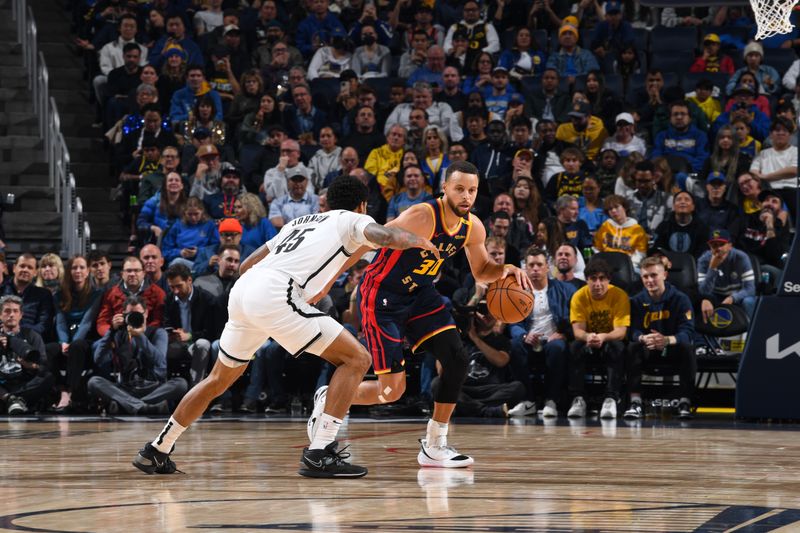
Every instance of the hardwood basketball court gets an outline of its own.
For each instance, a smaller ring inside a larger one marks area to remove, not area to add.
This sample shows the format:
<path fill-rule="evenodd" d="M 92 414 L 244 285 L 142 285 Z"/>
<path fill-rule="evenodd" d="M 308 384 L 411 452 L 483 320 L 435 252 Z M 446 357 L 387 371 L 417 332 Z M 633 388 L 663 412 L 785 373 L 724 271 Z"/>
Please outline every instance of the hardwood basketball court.
<path fill-rule="evenodd" d="M 1 420 L 0 527 L 5 531 L 141 532 L 215 530 L 246 531 L 383 532 L 401 531 L 470 532 L 618 531 L 641 532 L 800 531 L 800 476 L 798 426 L 745 425 L 726 420 L 611 422 L 600 421 L 544 423 L 540 417 L 492 424 L 456 420 L 450 441 L 460 450 L 476 457 L 474 468 L 453 470 L 422 469 L 416 464 L 417 441 L 424 433 L 424 420 L 350 419 L 340 434 L 342 443 L 351 445 L 352 461 L 370 467 L 369 475 L 359 480 L 315 480 L 296 475 L 301 450 L 305 443 L 305 419 L 255 417 L 202 420 L 186 431 L 172 457 L 184 474 L 148 477 L 129 465 L 139 447 L 162 427 L 164 420 L 140 418 L 10 418 Z"/>

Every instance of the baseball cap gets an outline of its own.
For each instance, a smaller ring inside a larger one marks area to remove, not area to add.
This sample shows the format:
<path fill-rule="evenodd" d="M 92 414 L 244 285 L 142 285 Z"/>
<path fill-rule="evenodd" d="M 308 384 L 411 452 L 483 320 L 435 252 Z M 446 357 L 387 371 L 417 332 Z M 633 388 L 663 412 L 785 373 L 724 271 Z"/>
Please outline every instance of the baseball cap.
<path fill-rule="evenodd" d="M 567 32 L 572 32 L 577 38 L 579 35 L 578 29 L 574 26 L 569 24 L 565 24 L 560 27 L 560 28 L 558 33 L 559 37 L 563 34 Z"/>
<path fill-rule="evenodd" d="M 721 43 L 720 37 L 715 33 L 710 33 L 704 36 L 703 43 L 708 42 Z"/>
<path fill-rule="evenodd" d="M 300 168 L 293 169 L 287 169 L 286 173 L 287 179 L 297 181 L 301 181 L 308 178 L 307 177 Z"/>
<path fill-rule="evenodd" d="M 497 66 L 493 68 L 492 73 L 493 74 L 499 73 L 508 74 L 508 69 L 505 67 L 501 66 Z"/>
<path fill-rule="evenodd" d="M 195 155 L 199 158 L 209 155 L 214 155 L 218 156 L 219 154 L 218 149 L 212 144 L 206 144 L 199 147 Z"/>
<path fill-rule="evenodd" d="M 745 83 L 739 83 L 735 88 L 732 94 L 735 95 L 741 93 L 747 93 L 753 95 L 755 94 L 755 91 L 751 84 Z"/>
<path fill-rule="evenodd" d="M 608 14 L 613 13 L 617 13 L 621 12 L 622 8 L 621 3 L 616 0 L 610 0 L 605 3 L 605 12 Z"/>
<path fill-rule="evenodd" d="M 226 218 L 221 221 L 219 225 L 218 230 L 220 234 L 225 233 L 242 233 L 243 231 L 241 224 L 237 219 L 233 218 Z"/>
<path fill-rule="evenodd" d="M 634 118 L 633 118 L 632 114 L 625 112 L 618 114 L 615 119 L 615 124 L 620 124 L 618 123 L 623 122 L 629 124 L 634 124 L 635 122 Z"/>
<path fill-rule="evenodd" d="M 709 173 L 706 179 L 706 183 L 721 182 L 726 182 L 726 177 L 723 173 L 716 171 Z"/>
<path fill-rule="evenodd" d="M 469 36 L 467 32 L 461 29 L 459 29 L 454 32 L 452 39 L 454 40 L 459 39 L 465 40 L 469 40 Z"/>
<path fill-rule="evenodd" d="M 582 118 L 588 116 L 591 112 L 591 107 L 589 103 L 584 101 L 580 101 L 573 104 L 571 110 L 568 114 L 568 116 Z"/>
<path fill-rule="evenodd" d="M 221 166 L 221 175 L 235 175 L 241 177 L 241 169 L 237 166 L 233 164 L 225 162 Z"/>
<path fill-rule="evenodd" d="M 210 130 L 205 127 L 201 126 L 194 129 L 193 136 L 195 139 L 200 140 L 205 139 L 211 136 Z"/>
<path fill-rule="evenodd" d="M 148 132 L 143 136 L 141 144 L 141 148 L 154 148 L 159 146 L 156 138 L 153 134 Z"/>
<path fill-rule="evenodd" d="M 515 152 L 514 157 L 515 158 L 522 156 L 527 156 L 531 159 L 533 159 L 534 155 L 534 151 L 529 148 L 520 148 Z"/>
<path fill-rule="evenodd" d="M 743 51 L 743 57 L 747 57 L 751 53 L 758 53 L 763 57 L 764 54 L 762 45 L 757 42 L 753 41 L 746 45 Z"/>
<path fill-rule="evenodd" d="M 759 193 L 758 198 L 759 202 L 763 202 L 766 198 L 772 196 L 776 197 L 780 199 L 781 198 L 776 191 L 770 188 L 765 188 L 767 189 L 764 189 Z"/>
<path fill-rule="evenodd" d="M 224 30 L 223 35 L 226 35 L 232 32 L 237 32 L 241 33 L 241 31 L 238 25 L 233 24 L 229 24 L 224 27 Z"/>
<path fill-rule="evenodd" d="M 708 243 L 717 242 L 723 242 L 728 243 L 732 242 L 730 232 L 726 229 L 716 229 L 711 232 Z"/>

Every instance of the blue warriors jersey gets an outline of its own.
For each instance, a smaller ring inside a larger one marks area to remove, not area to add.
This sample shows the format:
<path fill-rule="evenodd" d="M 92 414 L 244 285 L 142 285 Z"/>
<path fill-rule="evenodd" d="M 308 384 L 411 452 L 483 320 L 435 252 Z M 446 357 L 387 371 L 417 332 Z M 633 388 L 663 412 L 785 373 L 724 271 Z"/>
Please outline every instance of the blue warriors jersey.
<path fill-rule="evenodd" d="M 422 287 L 431 286 L 446 259 L 453 256 L 464 247 L 473 225 L 469 218 L 462 218 L 453 230 L 449 232 L 444 221 L 444 199 L 434 199 L 422 204 L 430 210 L 433 216 L 434 226 L 429 239 L 440 251 L 440 260 L 428 251 L 415 248 L 404 250 L 382 249 L 365 272 L 362 282 L 363 287 L 370 286 L 401 293 L 412 293 Z"/>

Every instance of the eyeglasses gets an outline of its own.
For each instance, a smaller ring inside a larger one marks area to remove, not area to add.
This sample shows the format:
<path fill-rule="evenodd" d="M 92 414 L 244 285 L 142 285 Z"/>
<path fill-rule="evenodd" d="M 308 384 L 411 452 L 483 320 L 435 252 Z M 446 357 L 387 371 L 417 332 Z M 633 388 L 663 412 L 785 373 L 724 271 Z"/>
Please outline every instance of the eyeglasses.
<path fill-rule="evenodd" d="M 127 269 L 123 269 L 123 273 L 129 274 L 142 272 L 143 269 L 139 268 L 140 269 L 125 268 Z"/>
<path fill-rule="evenodd" d="M 219 234 L 221 238 L 232 238 L 242 234 L 235 232 L 223 232 Z"/>

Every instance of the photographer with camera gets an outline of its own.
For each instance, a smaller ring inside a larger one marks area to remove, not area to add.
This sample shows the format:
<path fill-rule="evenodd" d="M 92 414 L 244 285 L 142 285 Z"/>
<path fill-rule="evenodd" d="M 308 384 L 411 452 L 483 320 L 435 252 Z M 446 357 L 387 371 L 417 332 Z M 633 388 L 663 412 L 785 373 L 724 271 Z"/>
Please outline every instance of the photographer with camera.
<path fill-rule="evenodd" d="M 146 281 L 144 268 L 142 260 L 134 256 L 128 256 L 123 261 L 121 281 L 107 290 L 103 296 L 96 323 L 97 334 L 102 338 L 110 329 L 118 329 L 124 325 L 123 306 L 127 297 L 135 295 L 141 297 L 145 303 L 148 310 L 149 320 L 148 325 L 155 327 L 161 326 L 163 316 L 163 308 L 166 294 L 159 286 Z"/>
<path fill-rule="evenodd" d="M 461 320 L 458 320 L 465 349 L 469 359 L 467 377 L 457 399 L 455 410 L 455 416 L 508 417 L 509 405 L 516 405 L 525 398 L 525 387 L 521 382 L 513 380 L 509 367 L 511 346 L 509 338 L 505 334 L 505 324 L 496 320 L 488 311 L 485 296 L 474 306 L 456 308 L 457 315 L 461 315 Z M 431 389 L 435 398 L 442 379 L 437 376 L 432 380 Z M 441 373 L 441 367 L 437 361 L 437 370 Z"/>
<path fill-rule="evenodd" d="M 770 124 L 770 118 L 753 102 L 757 95 L 755 87 L 747 83 L 739 83 L 736 87 L 731 96 L 731 101 L 726 106 L 726 111 L 718 116 L 714 122 L 712 128 L 712 135 L 716 136 L 716 133 L 722 125 L 731 124 L 738 118 L 744 119 L 750 128 L 750 131 L 754 138 L 760 141 L 764 141 L 769 134 Z"/>
<path fill-rule="evenodd" d="M 124 301 L 122 323 L 108 330 L 95 346 L 94 361 L 99 373 L 108 376 L 94 375 L 88 382 L 89 393 L 100 398 L 107 406 L 107 413 L 116 415 L 120 410 L 129 414 L 165 414 L 169 412 L 170 402 L 177 403 L 188 390 L 187 382 L 182 378 L 167 378 L 167 355 L 168 335 L 164 329 L 147 325 L 148 313 L 143 298 L 133 295 Z M 116 381 L 109 379 L 112 373 L 117 373 Z"/>
<path fill-rule="evenodd" d="M 28 405 L 34 405 L 40 402 L 52 387 L 54 382 L 54 376 L 49 372 L 46 362 L 44 342 L 38 332 L 26 327 L 21 327 L 23 300 L 15 295 L 7 295 L 0 298 L 0 401 L 5 403 L 9 415 L 28 413 Z"/>

